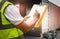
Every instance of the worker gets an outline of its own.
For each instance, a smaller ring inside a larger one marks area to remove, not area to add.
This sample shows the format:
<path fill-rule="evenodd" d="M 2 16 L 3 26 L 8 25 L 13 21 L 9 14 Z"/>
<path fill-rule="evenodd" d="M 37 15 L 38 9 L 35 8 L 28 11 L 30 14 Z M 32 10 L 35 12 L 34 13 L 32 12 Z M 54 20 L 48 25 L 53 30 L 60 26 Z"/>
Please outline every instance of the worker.
<path fill-rule="evenodd" d="M 39 18 L 38 19 L 39 15 L 38 12 L 35 13 L 33 19 L 34 20 L 32 20 L 28 23 L 25 21 L 31 16 L 26 15 L 28 16 L 22 17 L 20 13 L 19 14 L 19 9 L 14 5 L 6 0 L 0 0 L 0 39 L 18 39 L 19 36 L 19 39 L 23 39 L 25 38 L 21 38 L 23 34 L 29 32 L 34 26 L 34 25 Z M 37 14 L 36 15 L 36 13 L 37 13 Z"/>

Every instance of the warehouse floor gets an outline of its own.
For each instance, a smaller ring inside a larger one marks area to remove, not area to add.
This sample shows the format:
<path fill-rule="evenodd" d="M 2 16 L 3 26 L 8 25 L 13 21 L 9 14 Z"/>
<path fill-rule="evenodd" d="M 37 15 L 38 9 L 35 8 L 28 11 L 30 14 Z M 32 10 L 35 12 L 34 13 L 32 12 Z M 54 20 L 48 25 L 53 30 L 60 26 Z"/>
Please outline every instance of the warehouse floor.
<path fill-rule="evenodd" d="M 47 39 L 45 38 L 38 37 L 34 36 L 36 37 L 32 36 L 25 36 L 26 39 Z M 60 30 L 58 30 L 57 33 L 56 37 L 57 35 L 57 39 L 60 39 Z"/>

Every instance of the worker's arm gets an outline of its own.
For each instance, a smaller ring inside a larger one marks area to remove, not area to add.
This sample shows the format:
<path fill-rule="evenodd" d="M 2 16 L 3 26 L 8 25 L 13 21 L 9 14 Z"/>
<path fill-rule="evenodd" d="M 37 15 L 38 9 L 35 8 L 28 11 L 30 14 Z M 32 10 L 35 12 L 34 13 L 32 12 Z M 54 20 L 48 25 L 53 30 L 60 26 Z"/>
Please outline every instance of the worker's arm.
<path fill-rule="evenodd" d="M 28 21 L 23 19 L 26 18 L 24 19 L 29 18 L 27 16 L 23 18 L 20 14 L 19 11 L 19 9 L 13 5 L 11 5 L 6 8 L 8 9 L 5 9 L 5 13 L 4 14 L 9 21 L 11 21 L 12 24 L 17 25 L 15 26 L 19 28 L 23 31 L 26 32 L 30 31 L 33 27 L 33 26 L 38 19 L 38 13 L 36 17 L 35 14 L 33 18 L 29 23 L 25 22 Z"/>
<path fill-rule="evenodd" d="M 23 21 L 19 24 L 16 26 L 19 28 L 23 31 L 26 32 L 30 31 L 34 26 L 34 25 L 38 19 L 39 18 L 35 18 L 35 17 L 28 23 L 25 21 Z"/>
<path fill-rule="evenodd" d="M 39 19 L 40 15 L 37 11 L 36 11 L 33 16 L 33 17 L 28 16 L 28 15 L 24 17 L 24 18 L 21 22 L 21 23 L 16 26 L 25 32 L 27 32 L 31 30 L 34 26 L 37 20 Z M 28 19 L 31 18 L 30 21 Z M 29 22 L 26 21 L 28 20 Z"/>

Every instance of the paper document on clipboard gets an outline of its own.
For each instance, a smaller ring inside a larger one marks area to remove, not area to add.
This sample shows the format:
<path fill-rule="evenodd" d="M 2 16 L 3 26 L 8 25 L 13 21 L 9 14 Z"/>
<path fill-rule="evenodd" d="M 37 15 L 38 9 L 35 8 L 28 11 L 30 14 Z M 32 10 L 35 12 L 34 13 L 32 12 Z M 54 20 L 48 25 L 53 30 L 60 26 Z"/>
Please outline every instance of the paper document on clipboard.
<path fill-rule="evenodd" d="M 44 17 L 48 8 L 48 5 L 44 5 L 44 7 L 40 6 L 37 10 L 39 10 L 39 11 L 41 15 L 39 19 L 35 25 L 36 28 L 38 28 L 41 24 Z"/>
<path fill-rule="evenodd" d="M 44 17 L 45 13 L 46 15 L 46 10 L 48 9 L 48 5 L 41 5 L 43 6 L 39 5 L 35 4 L 35 6 L 34 4 L 29 14 L 29 16 L 32 16 L 25 22 L 28 22 L 32 20 L 33 18 L 33 16 L 36 11 L 36 10 L 40 13 L 40 17 L 38 21 L 36 22 L 35 26 L 36 28 L 40 26 Z"/>

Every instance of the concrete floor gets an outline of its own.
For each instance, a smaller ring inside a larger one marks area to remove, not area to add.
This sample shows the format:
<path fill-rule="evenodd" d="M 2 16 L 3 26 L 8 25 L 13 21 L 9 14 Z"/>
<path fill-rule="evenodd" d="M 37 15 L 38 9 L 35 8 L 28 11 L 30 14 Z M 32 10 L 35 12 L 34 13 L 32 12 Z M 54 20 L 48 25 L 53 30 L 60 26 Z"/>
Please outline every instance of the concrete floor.
<path fill-rule="evenodd" d="M 30 36 L 26 37 L 26 39 L 43 39 L 45 38 L 37 37 L 28 37 Z"/>
<path fill-rule="evenodd" d="M 57 39 L 60 39 L 60 31 L 57 31 Z"/>
<path fill-rule="evenodd" d="M 38 37 L 34 36 L 36 37 L 32 36 L 25 36 L 26 39 L 46 39 L 44 38 Z M 60 29 L 58 32 L 57 30 L 57 36 L 56 34 L 57 38 L 58 39 L 60 39 Z"/>

